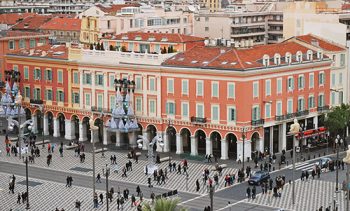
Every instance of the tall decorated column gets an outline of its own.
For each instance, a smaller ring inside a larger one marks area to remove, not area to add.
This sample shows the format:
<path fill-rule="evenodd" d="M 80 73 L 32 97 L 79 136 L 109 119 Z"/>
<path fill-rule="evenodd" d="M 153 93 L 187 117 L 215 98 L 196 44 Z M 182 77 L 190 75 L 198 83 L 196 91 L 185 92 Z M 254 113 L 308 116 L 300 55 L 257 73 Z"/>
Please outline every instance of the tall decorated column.
<path fill-rule="evenodd" d="M 176 135 L 176 154 L 182 154 L 183 152 L 183 141 L 181 137 L 181 135 L 182 134 L 178 133 Z"/>
<path fill-rule="evenodd" d="M 191 136 L 191 155 L 193 156 L 197 156 L 198 154 L 198 140 L 195 136 Z"/>
<path fill-rule="evenodd" d="M 60 136 L 59 132 L 60 134 L 59 127 L 59 119 L 55 117 L 53 118 L 54 130 L 53 137 L 59 137 Z"/>

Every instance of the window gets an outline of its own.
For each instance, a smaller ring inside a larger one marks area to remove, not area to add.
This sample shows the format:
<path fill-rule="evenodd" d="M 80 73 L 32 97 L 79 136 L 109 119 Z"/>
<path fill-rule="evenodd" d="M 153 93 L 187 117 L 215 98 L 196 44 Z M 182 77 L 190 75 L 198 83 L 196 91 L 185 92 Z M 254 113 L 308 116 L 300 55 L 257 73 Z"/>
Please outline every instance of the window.
<path fill-rule="evenodd" d="M 58 78 L 57 81 L 59 83 L 63 84 L 63 71 L 62 70 L 58 70 L 57 73 L 58 76 L 56 77 Z"/>
<path fill-rule="evenodd" d="M 149 100 L 149 113 L 151 114 L 155 114 L 156 112 L 156 101 L 154 100 Z"/>
<path fill-rule="evenodd" d="M 277 81 L 277 94 L 282 94 L 282 78 L 278 78 Z"/>
<path fill-rule="evenodd" d="M 53 77 L 52 76 L 52 70 L 48 69 L 45 71 L 45 80 L 50 81 L 52 81 Z"/>
<path fill-rule="evenodd" d="M 287 86 L 288 92 L 291 91 L 295 90 L 294 89 L 294 78 L 293 77 L 289 77 L 287 82 Z"/>
<path fill-rule="evenodd" d="M 28 79 L 27 80 L 29 79 L 29 67 L 28 66 L 24 66 L 24 79 Z"/>
<path fill-rule="evenodd" d="M 324 83 L 324 73 L 322 72 L 320 72 L 318 76 L 319 76 L 318 81 L 319 79 L 319 86 L 324 85 L 325 81 Z"/>
<path fill-rule="evenodd" d="M 111 95 L 109 101 L 109 108 L 111 111 L 114 107 L 115 109 L 116 104 L 115 106 L 115 98 L 117 98 L 113 95 Z"/>
<path fill-rule="evenodd" d="M 336 77 L 335 73 L 332 73 L 331 78 L 331 82 L 332 86 L 335 86 L 336 82 Z"/>
<path fill-rule="evenodd" d="M 204 118 L 204 105 L 202 104 L 196 104 L 196 117 Z"/>
<path fill-rule="evenodd" d="M 95 84 L 99 86 L 103 86 L 104 84 L 103 75 L 101 74 L 96 74 L 95 78 L 96 82 Z"/>
<path fill-rule="evenodd" d="M 335 101 L 336 95 L 335 97 L 336 94 L 333 90 L 331 93 L 331 105 L 335 105 Z"/>
<path fill-rule="evenodd" d="M 103 107 L 103 95 L 102 94 L 98 94 L 97 97 L 97 107 L 98 109 L 102 109 Z"/>
<path fill-rule="evenodd" d="M 343 67 L 345 66 L 345 54 L 341 54 L 340 61 L 340 66 Z"/>
<path fill-rule="evenodd" d="M 255 98 L 259 97 L 259 82 L 255 81 L 254 83 L 253 81 L 253 98 Z"/>
<path fill-rule="evenodd" d="M 72 100 L 74 104 L 79 104 L 80 96 L 79 98 L 79 93 L 74 92 L 72 96 Z"/>
<path fill-rule="evenodd" d="M 89 85 L 91 85 L 91 73 L 84 73 L 83 76 L 83 83 Z"/>
<path fill-rule="evenodd" d="M 181 105 L 181 112 L 182 118 L 188 118 L 189 116 L 189 106 L 188 102 L 182 102 Z"/>
<path fill-rule="evenodd" d="M 64 102 L 64 92 L 62 90 L 58 90 L 60 91 L 57 91 L 57 101 L 60 102 Z"/>
<path fill-rule="evenodd" d="M 18 65 L 13 65 L 13 69 L 16 73 L 18 70 Z"/>
<path fill-rule="evenodd" d="M 266 103 L 265 106 L 265 118 L 271 118 L 271 104 L 270 103 Z"/>
<path fill-rule="evenodd" d="M 282 101 L 277 101 L 276 104 L 276 115 L 278 116 L 282 116 Z"/>
<path fill-rule="evenodd" d="M 288 99 L 287 102 L 287 113 L 289 114 L 293 113 L 293 99 Z"/>
<path fill-rule="evenodd" d="M 253 106 L 252 111 L 252 119 L 253 121 L 261 119 L 260 118 L 260 108 L 257 104 L 256 106 Z"/>
<path fill-rule="evenodd" d="M 318 97 L 318 107 L 323 107 L 324 105 L 324 94 L 320 94 Z"/>
<path fill-rule="evenodd" d="M 25 97 L 30 99 L 31 97 L 30 93 L 31 93 L 30 91 L 30 87 L 25 87 L 24 90 L 25 90 L 24 94 L 24 98 Z"/>
<path fill-rule="evenodd" d="M 266 80 L 265 83 L 265 96 L 270 96 L 271 94 L 271 80 Z"/>
<path fill-rule="evenodd" d="M 172 93 L 173 95 L 174 91 L 174 79 L 170 78 L 172 79 L 167 79 L 167 93 Z"/>
<path fill-rule="evenodd" d="M 39 69 L 35 69 L 34 72 L 34 80 L 41 80 L 41 70 Z"/>
<path fill-rule="evenodd" d="M 205 21 L 208 22 L 209 21 L 209 17 L 205 17 Z"/>
<path fill-rule="evenodd" d="M 78 72 L 73 72 L 73 83 L 75 84 L 79 84 L 79 77 Z"/>
<path fill-rule="evenodd" d="M 166 114 L 169 115 L 175 115 L 175 103 L 173 102 L 167 102 L 166 105 Z"/>
<path fill-rule="evenodd" d="M 229 107 L 228 110 L 228 122 L 232 122 L 236 121 L 236 114 L 237 116 L 236 111 L 235 107 Z"/>
<path fill-rule="evenodd" d="M 304 89 L 304 76 L 302 75 L 301 74 L 298 78 L 298 87 L 299 91 L 300 89 Z"/>
<path fill-rule="evenodd" d="M 211 108 L 211 121 L 218 122 L 219 120 L 219 105 L 212 105 Z"/>
<path fill-rule="evenodd" d="M 86 106 L 91 106 L 91 97 L 90 93 L 86 93 L 85 96 L 85 102 Z"/>
<path fill-rule="evenodd" d="M 338 93 L 339 97 L 339 104 L 343 104 L 344 103 L 343 100 L 343 91 L 339 91 Z"/>
<path fill-rule="evenodd" d="M 114 83 L 115 77 L 114 75 L 109 75 L 109 87 L 113 87 L 112 88 L 114 87 Z"/>
<path fill-rule="evenodd" d="M 149 80 L 149 91 L 156 91 L 155 84 L 155 78 L 154 77 L 150 77 Z"/>
<path fill-rule="evenodd" d="M 33 95 L 35 100 L 41 100 L 41 92 L 40 88 L 34 88 L 34 90 L 32 91 L 34 91 Z"/>
<path fill-rule="evenodd" d="M 46 39 L 44 38 L 40 38 L 39 43 L 46 44 Z M 68 37 L 69 35 L 69 33 L 67 32 Z"/>
<path fill-rule="evenodd" d="M 140 76 L 136 76 L 135 79 L 135 89 L 138 90 L 142 90 L 142 77 Z"/>
<path fill-rule="evenodd" d="M 188 87 L 189 83 L 190 82 L 186 79 L 182 79 L 182 89 L 181 87 L 182 91 L 181 90 L 182 94 L 183 95 L 188 95 L 189 93 Z"/>
<path fill-rule="evenodd" d="M 142 99 L 143 98 L 139 97 L 137 98 L 136 99 L 136 112 L 141 113 L 142 111 Z"/>
<path fill-rule="evenodd" d="M 196 81 L 196 96 L 203 96 L 203 81 Z"/>
<path fill-rule="evenodd" d="M 339 82 L 338 84 L 341 85 L 343 84 L 343 74 L 341 73 L 339 73 L 339 80 L 338 78 Z"/>
<path fill-rule="evenodd" d="M 134 43 L 129 43 L 128 47 L 128 51 L 133 52 L 134 50 Z"/>
<path fill-rule="evenodd" d="M 22 40 L 19 40 L 19 48 L 21 49 L 26 48 L 25 44 L 25 40 L 24 39 L 20 39 Z"/>
<path fill-rule="evenodd" d="M 49 101 L 50 101 L 54 100 L 52 98 L 52 90 L 51 89 L 47 89 L 46 91 L 45 89 L 45 99 Z"/>
<path fill-rule="evenodd" d="M 35 39 L 30 39 L 30 48 L 34 48 L 36 45 Z"/>
<path fill-rule="evenodd" d="M 209 31 L 209 27 L 205 27 L 205 31 L 208 32 Z"/>
<path fill-rule="evenodd" d="M 212 82 L 212 97 L 214 97 L 218 98 L 219 96 L 219 83 L 217 82 Z"/>
<path fill-rule="evenodd" d="M 232 99 L 236 98 L 235 97 L 235 83 L 228 83 L 227 88 L 227 98 Z"/>
<path fill-rule="evenodd" d="M 314 74 L 310 74 L 309 77 L 309 88 L 314 88 Z"/>
<path fill-rule="evenodd" d="M 309 96 L 308 101 L 308 108 L 310 109 L 315 107 L 314 98 L 314 96 Z"/>
<path fill-rule="evenodd" d="M 9 42 L 8 40 L 8 49 L 10 50 L 14 50 L 15 48 L 15 41 L 14 40 L 10 40 Z"/>
<path fill-rule="evenodd" d="M 304 98 L 299 98 L 298 101 L 298 111 L 304 111 L 304 107 L 305 109 L 304 104 L 305 106 L 304 102 Z"/>

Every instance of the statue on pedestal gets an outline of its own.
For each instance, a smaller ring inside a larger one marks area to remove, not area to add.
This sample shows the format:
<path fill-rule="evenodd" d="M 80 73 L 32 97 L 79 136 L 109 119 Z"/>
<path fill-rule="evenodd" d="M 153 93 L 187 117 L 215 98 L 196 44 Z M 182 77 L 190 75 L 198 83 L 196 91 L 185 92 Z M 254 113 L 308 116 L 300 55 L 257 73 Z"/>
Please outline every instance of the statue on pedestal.
<path fill-rule="evenodd" d="M 299 124 L 297 119 L 294 119 L 294 123 L 291 125 L 290 129 L 289 134 L 295 135 L 299 134 L 300 130 L 300 124 Z"/>
<path fill-rule="evenodd" d="M 348 164 L 350 164 L 350 147 L 348 151 L 347 149 L 347 152 L 345 153 L 347 153 L 345 158 L 343 158 L 343 161 Z"/>

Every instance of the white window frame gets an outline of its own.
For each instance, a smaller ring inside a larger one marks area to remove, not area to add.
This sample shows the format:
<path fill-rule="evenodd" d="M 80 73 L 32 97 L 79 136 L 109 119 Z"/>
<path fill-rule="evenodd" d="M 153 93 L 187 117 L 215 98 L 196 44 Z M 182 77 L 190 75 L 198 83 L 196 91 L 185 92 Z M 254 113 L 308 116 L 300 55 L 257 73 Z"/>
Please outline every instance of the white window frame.
<path fill-rule="evenodd" d="M 143 98 L 141 97 L 136 97 L 135 100 L 135 110 L 137 114 L 142 114 L 143 102 Z M 138 109 L 138 101 L 140 101 L 140 109 Z"/>
<path fill-rule="evenodd" d="M 287 79 L 287 86 L 288 90 L 286 91 L 290 92 L 293 92 L 294 90 L 294 77 L 293 76 L 289 76 Z M 291 85 L 290 82 L 290 78 L 291 80 Z"/>
<path fill-rule="evenodd" d="M 295 113 L 293 111 L 293 100 L 294 99 L 291 98 L 287 99 L 287 114 Z M 292 107 L 289 106 L 290 104 L 291 106 Z"/>
<path fill-rule="evenodd" d="M 149 105 L 148 106 L 149 112 L 148 110 L 149 116 L 155 117 L 153 116 L 156 116 L 157 108 L 156 100 L 154 99 L 149 99 L 148 103 Z M 152 113 L 151 106 L 151 102 L 154 102 L 154 110 Z"/>
<path fill-rule="evenodd" d="M 214 98 L 219 98 L 219 82 L 215 81 L 212 81 L 211 84 L 211 97 Z M 214 93 L 214 86 L 218 86 L 217 87 L 216 93 Z"/>
<path fill-rule="evenodd" d="M 303 90 L 305 87 L 305 79 L 304 75 L 299 75 L 298 78 L 298 90 Z"/>
<path fill-rule="evenodd" d="M 309 95 L 308 98 L 308 109 L 311 109 L 315 107 L 315 100 L 314 95 Z M 312 105 L 310 105 L 310 100 L 312 97 Z"/>
<path fill-rule="evenodd" d="M 281 100 L 277 100 L 279 101 L 276 101 L 276 116 L 282 116 L 283 114 L 283 104 Z M 280 114 L 279 111 L 279 105 L 280 107 Z"/>
<path fill-rule="evenodd" d="M 197 80 L 196 83 L 196 96 L 203 96 L 204 90 L 204 84 L 203 80 Z M 199 93 L 199 85 L 201 85 L 201 93 Z"/>
<path fill-rule="evenodd" d="M 170 94 L 174 94 L 174 78 L 167 78 L 167 93 Z"/>
<path fill-rule="evenodd" d="M 227 122 L 228 124 L 232 123 L 230 124 L 236 123 L 237 119 L 237 110 L 235 106 L 228 106 L 227 109 Z M 234 109 L 235 111 L 234 120 L 232 120 L 230 119 L 231 113 L 231 111 L 230 113 L 231 109 Z"/>
<path fill-rule="evenodd" d="M 272 108 L 271 110 L 271 104 L 270 103 L 266 103 L 265 106 L 264 111 L 265 109 L 265 116 L 264 114 L 265 118 L 271 118 L 271 112 Z"/>
<path fill-rule="evenodd" d="M 282 94 L 283 86 L 282 78 L 277 78 L 277 85 L 276 90 L 277 88 L 277 94 Z"/>
<path fill-rule="evenodd" d="M 309 89 L 314 88 L 314 84 L 315 80 L 314 73 L 310 73 L 309 76 Z"/>
<path fill-rule="evenodd" d="M 259 98 L 259 81 L 254 81 L 253 84 L 253 98 Z M 255 92 L 255 88 L 256 86 L 256 90 Z"/>
<path fill-rule="evenodd" d="M 168 117 L 171 116 L 169 117 L 174 117 L 176 114 L 176 105 L 174 100 L 167 100 L 166 103 L 166 113 Z M 170 113 L 169 110 L 170 110 L 169 107 L 170 109 L 169 105 L 172 104 L 173 104 L 173 113 Z"/>
<path fill-rule="evenodd" d="M 190 112 L 189 106 L 189 102 L 188 101 L 185 101 L 181 102 L 181 116 L 182 120 L 189 120 L 189 116 L 190 116 L 189 112 Z M 187 107 L 187 115 L 184 115 L 184 105 L 188 106 Z"/>
<path fill-rule="evenodd" d="M 189 80 L 187 79 L 182 79 L 181 82 L 181 91 L 182 95 L 184 95 L 188 96 L 189 94 Z M 184 87 L 184 85 L 185 83 L 187 88 L 185 91 Z"/>
<path fill-rule="evenodd" d="M 135 77 L 135 91 L 139 91 L 142 90 L 143 84 L 142 76 L 138 75 L 136 76 Z"/>
<path fill-rule="evenodd" d="M 269 79 L 267 80 L 265 80 L 265 96 L 271 96 L 271 80 Z"/>
<path fill-rule="evenodd" d="M 204 118 L 205 116 L 205 112 L 204 103 L 196 103 L 196 117 L 199 117 Z M 199 116 L 198 114 L 199 114 L 198 110 L 198 106 L 202 106 L 203 109 L 202 114 L 203 112 L 203 116 Z"/>
<path fill-rule="evenodd" d="M 228 82 L 227 85 L 227 99 L 235 99 L 235 90 L 236 92 L 235 88 L 236 90 L 235 83 L 233 82 Z M 230 96 L 230 92 L 232 92 L 232 96 Z M 230 88 L 231 86 L 232 90 Z"/>
<path fill-rule="evenodd" d="M 216 104 L 212 104 L 211 107 L 211 122 L 214 123 L 219 123 L 220 121 L 220 105 Z M 217 108 L 217 119 L 212 118 L 214 117 L 214 108 Z"/>
<path fill-rule="evenodd" d="M 150 91 L 156 91 L 156 78 L 154 77 L 149 77 L 148 84 L 149 82 L 149 88 L 148 86 L 149 90 Z M 153 86 L 150 85 L 152 85 L 151 81 L 153 81 Z"/>
<path fill-rule="evenodd" d="M 320 73 L 319 71 L 318 78 L 318 82 L 319 86 L 324 86 L 325 82 L 325 74 L 322 70 Z M 322 82 L 321 84 L 320 79 L 321 78 L 322 78 Z M 322 77 L 321 76 L 322 74 Z"/>

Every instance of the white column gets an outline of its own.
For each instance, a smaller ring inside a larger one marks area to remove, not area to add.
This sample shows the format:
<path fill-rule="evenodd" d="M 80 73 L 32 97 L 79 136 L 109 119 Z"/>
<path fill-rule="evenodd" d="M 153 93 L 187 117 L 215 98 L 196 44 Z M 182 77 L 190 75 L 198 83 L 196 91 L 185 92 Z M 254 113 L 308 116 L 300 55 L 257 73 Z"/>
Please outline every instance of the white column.
<path fill-rule="evenodd" d="M 80 104 L 80 109 L 83 109 L 84 101 L 83 85 L 83 70 L 79 70 L 80 72 L 79 71 L 80 77 L 80 84 L 79 92 L 80 102 L 79 100 Z"/>
<path fill-rule="evenodd" d="M 181 137 L 181 134 L 180 133 L 176 133 L 176 154 L 182 154 L 183 152 L 183 141 Z"/>
<path fill-rule="evenodd" d="M 87 140 L 86 128 L 86 124 L 84 124 L 84 123 L 80 121 L 79 124 L 79 141 L 82 142 Z"/>
<path fill-rule="evenodd" d="M 245 140 L 244 149 L 245 147 L 245 152 L 244 159 L 247 160 L 247 157 L 251 158 L 251 140 Z"/>
<path fill-rule="evenodd" d="M 59 119 L 55 117 L 53 118 L 54 130 L 53 137 L 59 137 L 60 136 L 59 129 Z"/>
<path fill-rule="evenodd" d="M 49 134 L 48 120 L 48 116 L 46 115 L 44 115 L 44 121 L 43 119 L 44 123 L 44 129 L 43 127 L 44 131 L 44 136 L 50 135 Z"/>
<path fill-rule="evenodd" d="M 165 146 L 162 148 L 157 141 L 156 145 L 157 143 L 157 147 L 156 151 L 159 152 L 163 152 L 165 147 Z M 161 136 L 163 138 L 163 132 L 157 132 L 157 136 Z M 163 139 L 163 143 L 165 140 Z"/>
<path fill-rule="evenodd" d="M 73 121 L 66 119 L 65 120 L 65 139 L 70 140 L 76 139 L 75 138 L 75 130 L 74 123 L 71 122 Z"/>
<path fill-rule="evenodd" d="M 169 152 L 170 150 L 170 145 L 169 136 L 166 131 L 163 133 L 164 148 L 164 152 Z"/>
<path fill-rule="evenodd" d="M 108 88 L 107 82 L 108 80 L 107 73 L 104 73 L 103 76 L 104 89 L 103 96 L 104 94 L 103 100 L 104 100 L 102 105 L 103 107 L 103 108 L 107 109 L 109 108 L 108 103 L 109 99 L 108 98 L 108 90 L 107 86 Z"/>
<path fill-rule="evenodd" d="M 273 130 L 273 126 L 272 126 L 268 129 L 270 129 L 270 143 L 269 147 L 270 149 L 269 153 L 272 153 L 273 151 L 273 135 L 274 137 Z"/>
<path fill-rule="evenodd" d="M 281 144 L 282 146 L 282 150 L 286 150 L 286 142 L 287 138 L 286 136 L 287 130 L 287 126 L 285 121 L 282 125 L 282 136 L 281 134 L 282 138 L 281 136 L 282 140 L 281 138 L 282 142 Z"/>
<path fill-rule="evenodd" d="M 222 139 L 221 142 L 221 159 L 223 160 L 227 160 L 228 158 L 228 141 L 226 139 Z"/>
<path fill-rule="evenodd" d="M 143 130 L 144 144 L 143 142 L 142 149 L 144 150 L 148 150 L 149 144 L 149 135 L 147 131 L 148 130 Z"/>
<path fill-rule="evenodd" d="M 240 138 L 238 141 L 237 139 L 237 162 L 239 158 L 243 159 L 243 142 Z"/>
<path fill-rule="evenodd" d="M 318 127 L 318 116 L 315 116 L 313 120 L 315 127 L 316 130 Z"/>
<path fill-rule="evenodd" d="M 196 137 L 195 136 L 191 136 L 191 155 L 194 156 L 198 155 L 198 141 Z"/>
<path fill-rule="evenodd" d="M 212 151 L 213 153 L 212 140 L 211 142 L 210 137 L 206 137 L 206 154 L 209 155 L 209 154 L 212 155 L 213 154 Z"/>
<path fill-rule="evenodd" d="M 116 146 L 119 147 L 121 146 L 121 135 L 120 131 L 116 131 Z"/>
<path fill-rule="evenodd" d="M 38 133 L 37 119 L 37 115 L 32 115 L 32 119 L 33 123 L 32 131 L 34 134 Z"/>
<path fill-rule="evenodd" d="M 96 99 L 95 84 L 95 72 L 93 71 L 91 71 L 91 83 L 92 81 L 91 90 L 91 106 L 96 106 Z"/>
<path fill-rule="evenodd" d="M 133 133 L 129 133 L 129 145 L 133 147 L 136 147 L 137 149 L 137 141 L 136 132 L 131 132 Z"/>
<path fill-rule="evenodd" d="M 108 134 L 107 127 L 103 127 L 103 144 L 106 145 L 108 144 Z"/>
<path fill-rule="evenodd" d="M 143 75 L 143 80 L 142 87 L 144 91 L 143 92 L 143 99 L 142 97 L 143 103 L 143 115 L 146 115 L 144 116 L 148 115 L 148 105 L 147 90 L 146 92 L 147 88 L 147 75 Z"/>
<path fill-rule="evenodd" d="M 161 117 L 161 113 L 162 109 L 161 110 L 162 106 L 161 108 L 162 104 L 161 97 L 161 80 L 160 76 L 158 76 L 156 77 L 157 91 L 157 109 L 156 114 L 157 112 L 157 117 Z"/>

